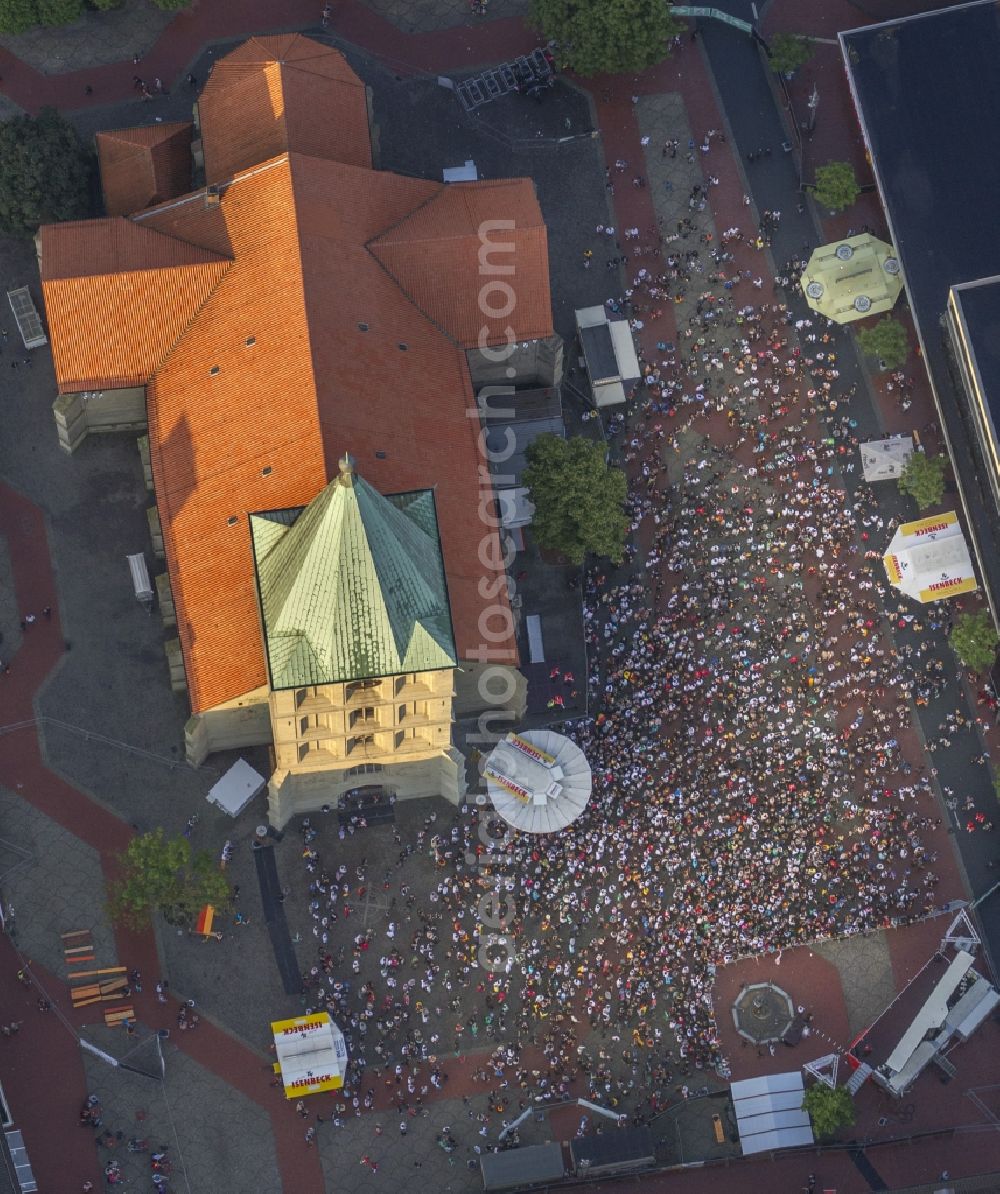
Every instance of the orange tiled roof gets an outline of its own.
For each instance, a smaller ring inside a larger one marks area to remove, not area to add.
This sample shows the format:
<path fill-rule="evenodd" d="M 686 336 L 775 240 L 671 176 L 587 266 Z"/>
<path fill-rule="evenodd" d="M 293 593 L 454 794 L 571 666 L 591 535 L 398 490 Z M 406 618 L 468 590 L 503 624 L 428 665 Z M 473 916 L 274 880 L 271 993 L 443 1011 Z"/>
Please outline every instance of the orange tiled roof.
<path fill-rule="evenodd" d="M 174 122 L 137 128 L 98 132 L 95 138 L 98 154 L 105 209 L 109 216 L 128 215 L 150 205 L 164 201 L 188 192 L 192 183 L 191 145 L 193 128 L 191 122 Z"/>
<path fill-rule="evenodd" d="M 467 416 L 474 403 L 464 351 L 456 342 L 474 342 L 473 324 L 462 309 L 475 310 L 482 281 L 472 246 L 474 221 L 516 214 L 527 234 L 514 236 L 514 281 L 530 297 L 507 318 L 520 337 L 552 334 L 551 319 L 539 304 L 548 293 L 545 235 L 530 183 L 480 184 L 466 201 L 455 188 L 292 152 L 256 164 L 220 186 L 217 204 L 200 193 L 138 213 L 131 221 L 150 247 L 182 243 L 222 271 L 172 348 L 159 359 L 147 386 L 151 459 L 192 709 L 198 713 L 266 683 L 247 519 L 251 511 L 307 504 L 337 470 L 337 457 L 347 449 L 356 457 L 359 473 L 383 493 L 434 487 L 458 653 L 468 659 L 485 641 L 479 622 L 485 607 L 507 604 L 504 593 L 484 601 L 479 585 L 495 577 L 480 562 L 481 542 L 496 535 L 480 521 L 478 420 Z M 46 272 L 74 274 L 88 255 L 46 232 L 42 247 Z M 409 244 L 417 244 L 450 297 L 441 301 L 420 282 Z M 48 312 L 53 345 L 74 335 L 59 304 Z M 488 644 L 516 662 L 516 645 L 509 640 Z M 98 286 L 99 304 L 106 304 L 111 288 Z M 47 262 L 49 252 L 69 265 Z"/>
<path fill-rule="evenodd" d="M 531 180 L 515 179 L 455 185 L 440 184 L 426 202 L 372 242 L 371 251 L 418 307 L 463 347 L 474 347 L 482 337 L 488 345 L 505 342 L 505 330 L 514 314 L 521 340 L 552 334 L 551 303 L 547 265 L 547 234 Z M 468 277 L 481 276 L 480 302 L 469 302 Z M 489 272 L 480 273 L 481 256 Z M 546 269 L 538 269 L 534 262 L 546 261 Z"/>
<path fill-rule="evenodd" d="M 372 165 L 365 86 L 338 51 L 296 34 L 252 38 L 216 64 L 198 102 L 207 182 L 218 182 L 287 150 L 367 167 Z"/>
<path fill-rule="evenodd" d="M 58 392 L 62 393 L 143 385 L 197 313 L 230 265 L 223 256 L 141 226 L 122 218 L 45 225 L 42 230 L 42 288 L 49 322 L 59 332 L 51 337 Z"/>

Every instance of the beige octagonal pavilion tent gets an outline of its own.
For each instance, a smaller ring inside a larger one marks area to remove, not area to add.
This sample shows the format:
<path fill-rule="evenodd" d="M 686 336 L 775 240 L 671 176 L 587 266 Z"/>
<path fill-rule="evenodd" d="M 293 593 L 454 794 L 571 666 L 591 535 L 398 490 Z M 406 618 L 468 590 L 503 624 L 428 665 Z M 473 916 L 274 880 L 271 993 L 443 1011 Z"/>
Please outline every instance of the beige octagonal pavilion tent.
<path fill-rule="evenodd" d="M 861 234 L 839 242 L 821 246 L 814 251 L 802 276 L 801 285 L 810 307 L 838 323 L 845 323 L 890 311 L 898 298 L 902 285 L 899 263 L 892 246 L 868 234 Z"/>

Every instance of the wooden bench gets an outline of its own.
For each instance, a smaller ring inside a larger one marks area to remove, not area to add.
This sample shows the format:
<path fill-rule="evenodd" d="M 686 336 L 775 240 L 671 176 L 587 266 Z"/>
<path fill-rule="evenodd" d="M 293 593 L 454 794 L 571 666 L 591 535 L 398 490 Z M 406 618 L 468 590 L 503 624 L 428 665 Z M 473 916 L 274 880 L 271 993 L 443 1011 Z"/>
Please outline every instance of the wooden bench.
<path fill-rule="evenodd" d="M 106 1026 L 111 1027 L 116 1027 L 121 1026 L 128 1021 L 134 1020 L 134 1009 L 130 1006 L 123 1006 L 105 1009 L 104 1016 Z"/>

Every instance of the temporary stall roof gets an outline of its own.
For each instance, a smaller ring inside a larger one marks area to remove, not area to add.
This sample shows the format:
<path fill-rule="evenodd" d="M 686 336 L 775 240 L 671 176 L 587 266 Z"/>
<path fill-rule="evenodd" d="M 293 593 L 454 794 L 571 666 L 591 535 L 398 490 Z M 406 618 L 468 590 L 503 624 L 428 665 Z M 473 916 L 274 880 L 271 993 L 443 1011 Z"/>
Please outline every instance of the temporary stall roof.
<path fill-rule="evenodd" d="M 243 759 L 238 759 L 213 787 L 206 798 L 235 818 L 246 806 L 266 785 L 266 780 Z"/>
<path fill-rule="evenodd" d="M 30 349 L 44 346 L 48 343 L 41 320 L 30 294 L 29 288 L 25 286 L 7 292 L 10 305 L 25 348 Z"/>
<path fill-rule="evenodd" d="M 943 1026 L 948 1014 L 948 1002 L 973 963 L 973 956 L 965 951 L 959 951 L 951 961 L 948 967 L 884 1064 L 884 1069 L 899 1074 L 927 1034 Z"/>
<path fill-rule="evenodd" d="M 607 1174 L 651 1164 L 655 1161 L 655 1148 L 649 1127 L 620 1128 L 575 1138 L 570 1143 L 570 1151 L 578 1173 L 582 1170 L 588 1175 Z"/>
<path fill-rule="evenodd" d="M 733 1100 L 770 1095 L 780 1092 L 795 1091 L 802 1092 L 804 1088 L 802 1076 L 797 1070 L 771 1075 L 767 1075 L 738 1081 L 731 1084 L 730 1093 Z"/>
<path fill-rule="evenodd" d="M 565 1171 L 561 1144 L 554 1142 L 506 1150 L 496 1153 L 486 1153 L 481 1156 L 480 1162 L 485 1191 L 500 1191 L 518 1187 L 558 1181 L 564 1177 Z"/>
<path fill-rule="evenodd" d="M 604 306 L 595 306 L 576 310 L 575 314 L 579 336 L 595 405 L 601 407 L 623 403 L 627 397 L 625 387 L 642 377 L 630 326 L 627 320 L 610 319 Z"/>
<path fill-rule="evenodd" d="M 802 276 L 801 285 L 809 305 L 819 313 L 841 324 L 889 311 L 897 301 L 902 285 L 899 261 L 892 246 L 868 234 L 861 234 L 842 241 L 821 246 L 814 251 Z"/>
<path fill-rule="evenodd" d="M 530 525 L 535 511 L 535 506 L 528 496 L 530 491 L 521 485 L 506 489 L 500 489 L 496 490 L 501 522 L 504 528 L 509 530 Z"/>
<path fill-rule="evenodd" d="M 975 982 L 950 1011 L 945 1022 L 945 1028 L 949 1033 L 953 1032 L 963 1040 L 967 1039 L 1000 1002 L 1000 994 L 985 977 L 977 975 Z"/>
<path fill-rule="evenodd" d="M 978 586 L 968 549 L 956 513 L 953 511 L 901 525 L 897 530 L 883 559 L 889 581 L 904 594 L 924 603 L 931 602 L 976 590 Z"/>
<path fill-rule="evenodd" d="M 305 1095 L 340 1089 L 343 1085 L 347 1062 L 347 1051 L 342 1032 L 325 1012 L 271 1023 L 277 1058 L 274 1069 L 280 1074 L 287 1099 L 299 1098 Z"/>
<path fill-rule="evenodd" d="M 804 1093 L 803 1079 L 800 1071 L 790 1071 L 784 1073 L 739 1081 L 730 1086 L 743 1155 L 748 1155 L 771 1150 L 812 1144 L 814 1139 L 808 1113 L 801 1109 Z"/>
<path fill-rule="evenodd" d="M 592 785 L 591 769 L 581 749 L 567 737 L 548 730 L 534 730 L 520 734 L 508 733 L 496 746 L 487 759 L 484 769 L 488 792 L 497 812 L 512 826 L 528 833 L 547 833 L 563 829 L 581 814 L 589 801 Z"/>
<path fill-rule="evenodd" d="M 913 454 L 914 448 L 912 437 L 899 435 L 869 442 L 861 445 L 861 452 L 864 480 L 870 482 L 885 480 L 898 480 L 906 463 Z"/>
<path fill-rule="evenodd" d="M 138 601 L 148 606 L 153 602 L 153 592 L 145 559 L 144 553 L 137 553 L 126 557 L 129 567 L 135 595 Z"/>
<path fill-rule="evenodd" d="M 781 1112 L 800 1108 L 802 1100 L 802 1087 L 801 1083 L 793 1089 L 755 1096 L 743 1099 L 742 1104 L 743 1114 L 749 1117 L 761 1115 L 771 1112 Z"/>

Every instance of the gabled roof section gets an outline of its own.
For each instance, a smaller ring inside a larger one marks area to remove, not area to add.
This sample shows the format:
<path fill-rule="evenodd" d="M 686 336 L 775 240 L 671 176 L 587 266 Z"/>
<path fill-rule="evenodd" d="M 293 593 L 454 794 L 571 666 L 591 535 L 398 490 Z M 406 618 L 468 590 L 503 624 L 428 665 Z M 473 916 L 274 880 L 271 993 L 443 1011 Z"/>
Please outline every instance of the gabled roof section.
<path fill-rule="evenodd" d="M 52 336 L 53 357 L 59 393 L 143 385 L 215 289 L 231 262 L 215 253 L 119 218 L 43 226 L 42 231 L 42 289 Z"/>
<path fill-rule="evenodd" d="M 341 473 L 302 512 L 284 511 L 252 515 L 250 521 L 271 686 L 279 689 L 455 667 L 456 656 L 432 492 L 402 495 L 398 502 L 385 498 L 355 474 L 349 461 L 341 461 Z"/>
<path fill-rule="evenodd" d="M 426 316 L 464 349 L 478 346 L 483 328 L 485 344 L 506 343 L 506 327 L 516 326 L 518 339 L 542 338 L 553 334 L 548 271 L 547 234 L 531 179 L 516 179 L 438 186 L 433 196 L 394 226 L 382 231 L 367 247 L 401 289 Z"/>
<path fill-rule="evenodd" d="M 252 38 L 216 64 L 198 102 L 207 182 L 220 182 L 260 162 L 288 151 L 370 168 L 372 164 L 366 89 L 340 52 L 297 34 Z"/>
<path fill-rule="evenodd" d="M 174 122 L 136 128 L 97 132 L 95 139 L 98 153 L 105 209 L 109 216 L 124 216 L 183 194 L 190 190 L 192 178 L 191 146 L 193 127 L 190 122 Z"/>

